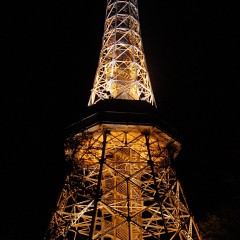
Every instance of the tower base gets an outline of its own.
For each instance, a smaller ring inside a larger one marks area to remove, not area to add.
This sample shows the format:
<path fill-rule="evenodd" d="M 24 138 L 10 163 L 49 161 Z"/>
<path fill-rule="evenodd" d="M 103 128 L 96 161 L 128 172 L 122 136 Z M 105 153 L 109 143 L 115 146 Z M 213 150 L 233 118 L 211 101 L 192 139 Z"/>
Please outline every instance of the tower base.
<path fill-rule="evenodd" d="M 63 189 L 57 203 L 57 210 L 53 214 L 50 226 L 45 239 L 50 240 L 72 240 L 83 239 L 116 240 L 185 239 L 201 239 L 196 225 L 188 207 L 181 185 L 176 176 L 173 163 L 181 148 L 180 142 L 174 138 L 167 125 L 157 119 L 154 109 L 147 102 L 112 100 L 114 101 L 104 101 L 104 106 L 99 105 L 90 109 L 91 113 L 81 121 L 70 126 L 67 130 L 65 146 L 66 160 L 71 163 L 72 168 L 66 179 Z M 136 104 L 135 108 L 129 107 L 136 112 L 128 111 L 127 105 Z M 114 111 L 110 109 L 113 103 Z"/>

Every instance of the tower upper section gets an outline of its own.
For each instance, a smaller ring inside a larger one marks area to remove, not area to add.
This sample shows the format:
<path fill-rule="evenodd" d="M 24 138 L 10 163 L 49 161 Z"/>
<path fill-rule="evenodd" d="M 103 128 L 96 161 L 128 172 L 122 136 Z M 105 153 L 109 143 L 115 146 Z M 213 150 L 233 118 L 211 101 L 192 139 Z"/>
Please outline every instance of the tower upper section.
<path fill-rule="evenodd" d="M 112 99 L 135 100 L 141 100 L 149 102 L 151 105 L 156 106 L 145 58 L 141 36 L 137 0 L 107 0 L 106 16 L 105 20 L 104 33 L 102 40 L 102 46 L 97 69 L 88 105 L 90 106 L 95 104 L 101 100 Z"/>

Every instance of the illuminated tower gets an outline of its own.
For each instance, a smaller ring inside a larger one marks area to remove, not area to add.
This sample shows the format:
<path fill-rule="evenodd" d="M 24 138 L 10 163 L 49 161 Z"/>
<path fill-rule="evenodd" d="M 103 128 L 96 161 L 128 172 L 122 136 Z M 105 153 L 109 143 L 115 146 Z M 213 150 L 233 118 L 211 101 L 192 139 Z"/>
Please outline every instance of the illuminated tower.
<path fill-rule="evenodd" d="M 175 172 L 173 164 L 181 148 L 181 144 L 172 129 L 158 117 L 155 101 L 149 77 L 141 39 L 137 0 L 107 0 L 105 25 L 101 52 L 95 78 L 88 105 L 89 113 L 84 116 L 82 120 L 69 126 L 66 131 L 65 150 L 66 160 L 71 164 L 71 169 L 67 175 L 46 235 L 45 240 L 71 240 L 86 239 L 113 240 L 176 239 L 201 240 L 200 234 L 189 209 L 182 189 Z"/>

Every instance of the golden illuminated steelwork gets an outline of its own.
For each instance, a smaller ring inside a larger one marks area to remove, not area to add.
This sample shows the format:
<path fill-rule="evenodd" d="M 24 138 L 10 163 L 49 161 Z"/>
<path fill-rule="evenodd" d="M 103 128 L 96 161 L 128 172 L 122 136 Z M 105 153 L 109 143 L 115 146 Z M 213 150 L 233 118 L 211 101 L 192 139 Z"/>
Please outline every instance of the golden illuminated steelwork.
<path fill-rule="evenodd" d="M 133 0 L 126 1 L 108 0 L 107 5 L 105 28 L 101 53 L 94 83 L 89 102 L 88 110 L 92 110 L 82 120 L 69 126 L 65 142 L 65 155 L 71 169 L 67 174 L 64 186 L 57 203 L 57 207 L 52 216 L 45 240 L 150 240 L 154 239 L 167 240 L 202 240 L 193 217 L 189 209 L 180 183 L 176 176 L 174 162 L 181 148 L 181 144 L 169 126 L 161 120 L 157 120 L 156 107 L 145 61 L 139 27 L 137 1 Z"/>
<path fill-rule="evenodd" d="M 88 105 L 92 105 L 101 100 L 108 99 L 143 100 L 155 105 L 154 95 L 152 90 L 144 54 L 141 37 L 137 4 L 137 0 L 120 1 L 108 0 L 107 2 L 105 26 L 102 44 L 98 66 Z"/>
<path fill-rule="evenodd" d="M 81 239 L 122 240 L 165 239 L 201 239 L 196 225 L 191 215 L 179 181 L 172 165 L 173 161 L 177 156 L 181 146 L 179 142 L 157 127 L 145 125 L 111 124 L 104 123 L 95 125 L 89 128 L 71 135 L 66 141 L 65 146 L 66 159 L 72 163 L 72 170 L 66 179 L 65 185 L 59 199 L 57 211 L 53 215 L 47 239 L 55 240 L 60 239 L 76 240 Z"/>

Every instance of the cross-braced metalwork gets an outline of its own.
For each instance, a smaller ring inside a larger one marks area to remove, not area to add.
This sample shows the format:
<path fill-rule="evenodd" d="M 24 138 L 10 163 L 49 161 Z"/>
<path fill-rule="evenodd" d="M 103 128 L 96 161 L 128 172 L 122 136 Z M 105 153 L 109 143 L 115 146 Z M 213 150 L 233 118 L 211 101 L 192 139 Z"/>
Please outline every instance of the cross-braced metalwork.
<path fill-rule="evenodd" d="M 72 167 L 66 178 L 65 184 L 58 200 L 56 209 L 53 213 L 50 225 L 44 240 L 151 240 L 155 239 L 166 240 L 202 240 L 193 217 L 190 212 L 181 186 L 176 176 L 173 163 L 181 148 L 180 142 L 171 134 L 155 122 L 156 115 L 152 116 L 148 110 L 149 105 L 155 112 L 156 106 L 150 82 L 142 45 L 138 15 L 137 0 L 107 0 L 107 5 L 104 36 L 97 70 L 89 102 L 89 108 L 99 107 L 103 101 L 110 103 L 124 105 L 127 99 L 132 108 L 128 112 L 124 109 L 104 110 L 88 116 L 78 123 L 74 124 L 70 134 L 66 137 L 65 146 L 66 159 Z"/>
<path fill-rule="evenodd" d="M 154 94 L 152 90 L 144 54 L 140 32 L 140 28 L 137 3 L 137 0 L 126 0 L 124 1 L 108 0 L 107 4 L 105 26 L 101 51 L 98 66 L 96 73 L 94 82 L 89 101 L 89 105 L 92 105 L 101 100 L 107 99 L 144 100 L 155 106 Z"/>
<path fill-rule="evenodd" d="M 181 147 L 180 143 L 156 127 L 148 126 L 143 126 L 107 124 L 100 124 L 70 137 L 66 142 L 65 149 L 67 160 L 71 161 L 73 168 L 68 176 L 57 205 L 57 210 L 53 215 L 48 235 L 46 239 L 57 240 L 69 239 L 73 240 L 82 239 L 116 240 L 173 239 L 201 239 L 197 227 L 189 210 L 180 184 L 176 177 L 175 171 L 171 163 L 178 154 Z"/>

